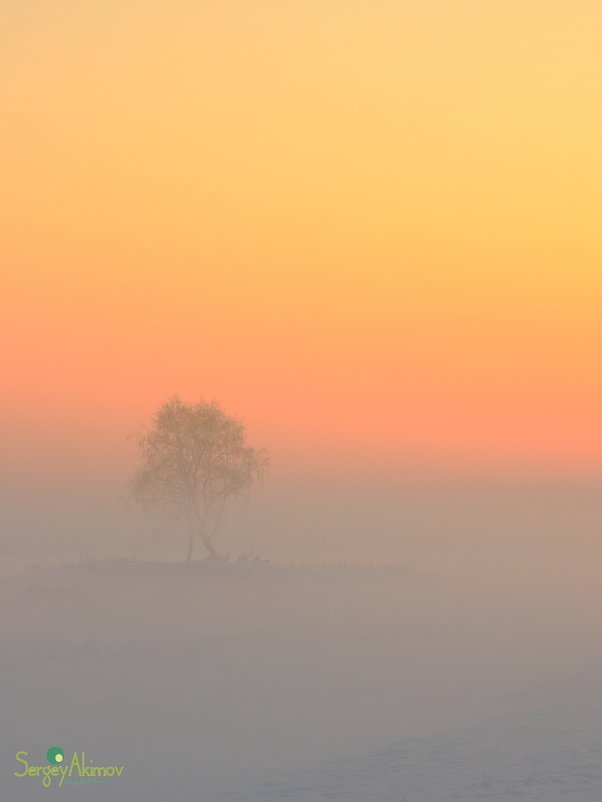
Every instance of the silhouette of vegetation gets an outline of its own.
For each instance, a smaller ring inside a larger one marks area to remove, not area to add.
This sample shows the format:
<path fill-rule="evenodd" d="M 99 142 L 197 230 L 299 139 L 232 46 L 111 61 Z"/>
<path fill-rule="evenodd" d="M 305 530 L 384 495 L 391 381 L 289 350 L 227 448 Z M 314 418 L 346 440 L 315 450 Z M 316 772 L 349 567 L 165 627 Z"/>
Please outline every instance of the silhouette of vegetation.
<path fill-rule="evenodd" d="M 214 402 L 186 403 L 178 396 L 173 396 L 157 410 L 150 427 L 139 432 L 136 437 L 139 451 L 140 463 L 131 483 L 133 496 L 146 505 L 162 504 L 172 508 L 183 517 L 187 531 L 186 561 L 192 560 L 195 538 L 201 538 L 210 559 L 226 559 L 217 550 L 214 542 L 225 507 L 231 499 L 246 493 L 254 482 L 264 478 L 269 462 L 265 449 L 255 449 L 247 445 L 244 424 L 239 419 L 229 416 Z"/>

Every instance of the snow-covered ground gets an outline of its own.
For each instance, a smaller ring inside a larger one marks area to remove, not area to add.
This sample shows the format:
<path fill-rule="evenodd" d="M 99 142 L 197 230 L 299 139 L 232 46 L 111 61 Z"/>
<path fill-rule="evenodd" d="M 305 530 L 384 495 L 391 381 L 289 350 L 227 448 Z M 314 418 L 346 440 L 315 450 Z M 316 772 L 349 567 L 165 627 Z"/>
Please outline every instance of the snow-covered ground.
<path fill-rule="evenodd" d="M 31 569 L 4 578 L 0 593 L 1 659 L 0 799 L 4 802 L 31 802 L 39 797 L 136 802 L 318 802 L 475 802 L 496 801 L 599 802 L 602 798 L 602 645 L 598 624 L 600 598 L 596 583 L 535 583 L 514 588 L 399 568 L 196 562 L 183 565 L 123 561 Z M 15 778 L 17 750 L 29 751 L 31 764 L 44 764 L 46 749 L 53 745 L 84 753 L 98 765 L 125 765 L 123 776 L 109 784 L 43 788 L 37 778 Z"/>

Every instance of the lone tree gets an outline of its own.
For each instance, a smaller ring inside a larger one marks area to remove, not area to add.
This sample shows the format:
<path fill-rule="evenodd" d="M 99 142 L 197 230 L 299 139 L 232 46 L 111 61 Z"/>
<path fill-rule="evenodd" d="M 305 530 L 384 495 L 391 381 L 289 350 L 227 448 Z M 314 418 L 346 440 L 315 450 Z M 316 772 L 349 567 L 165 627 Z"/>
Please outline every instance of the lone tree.
<path fill-rule="evenodd" d="M 150 428 L 139 431 L 137 441 L 141 463 L 132 481 L 132 492 L 137 499 L 148 504 L 159 503 L 173 508 L 185 518 L 188 536 L 186 561 L 192 559 L 195 535 L 200 537 L 211 559 L 223 559 L 214 546 L 214 539 L 227 503 L 231 499 L 244 493 L 254 481 L 262 479 L 268 465 L 267 451 L 250 448 L 246 443 L 244 424 L 236 418 L 228 416 L 216 402 L 187 403 L 174 395 L 156 411 Z"/>

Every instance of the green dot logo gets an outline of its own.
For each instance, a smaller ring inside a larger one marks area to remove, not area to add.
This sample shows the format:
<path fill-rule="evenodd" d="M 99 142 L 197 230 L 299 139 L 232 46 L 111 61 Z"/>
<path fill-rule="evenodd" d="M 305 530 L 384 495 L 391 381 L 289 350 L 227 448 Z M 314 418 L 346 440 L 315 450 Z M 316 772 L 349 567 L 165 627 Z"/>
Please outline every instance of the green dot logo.
<path fill-rule="evenodd" d="M 63 762 L 64 758 L 64 752 L 61 748 L 56 746 L 51 746 L 48 750 L 46 754 L 47 759 L 50 764 L 59 764 Z"/>

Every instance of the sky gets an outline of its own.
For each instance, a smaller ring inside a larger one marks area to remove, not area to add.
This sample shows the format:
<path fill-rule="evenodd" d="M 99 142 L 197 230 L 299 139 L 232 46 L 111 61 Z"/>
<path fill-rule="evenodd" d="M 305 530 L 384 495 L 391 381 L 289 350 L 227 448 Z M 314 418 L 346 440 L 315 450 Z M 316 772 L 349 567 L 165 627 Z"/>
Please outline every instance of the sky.
<path fill-rule="evenodd" d="M 26 477 L 74 468 L 124 470 L 133 456 L 126 436 L 174 392 L 190 399 L 214 398 L 246 421 L 252 444 L 268 447 L 278 472 L 394 465 L 456 471 L 598 473 L 602 462 L 602 239 L 599 226 L 602 195 L 602 54 L 599 44 L 602 6 L 592 0 L 473 0 L 244 2 L 5 0 L 0 4 L 0 227 L 2 374 L 0 419 L 5 475 Z"/>

